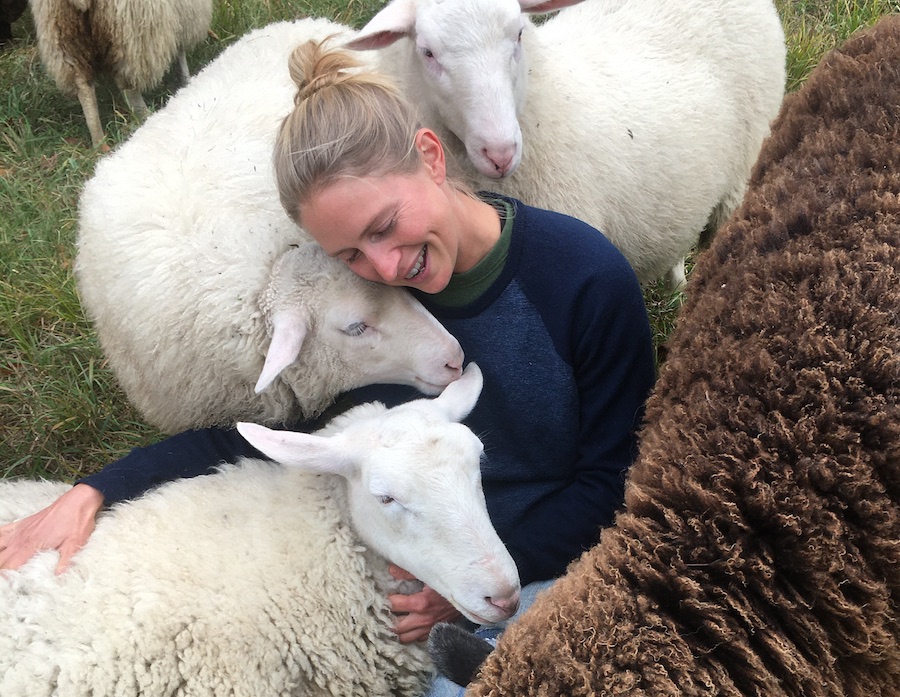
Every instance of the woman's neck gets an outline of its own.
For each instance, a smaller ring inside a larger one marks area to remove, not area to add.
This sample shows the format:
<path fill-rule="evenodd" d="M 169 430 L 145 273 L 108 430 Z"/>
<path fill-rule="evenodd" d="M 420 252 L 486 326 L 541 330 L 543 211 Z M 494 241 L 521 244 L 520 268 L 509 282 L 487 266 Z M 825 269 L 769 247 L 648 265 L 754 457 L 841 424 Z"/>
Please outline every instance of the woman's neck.
<path fill-rule="evenodd" d="M 454 203 L 459 223 L 459 247 L 454 273 L 463 273 L 471 269 L 489 254 L 500 238 L 501 230 L 501 222 L 499 214 L 495 208 L 488 203 L 460 191 L 454 190 Z"/>

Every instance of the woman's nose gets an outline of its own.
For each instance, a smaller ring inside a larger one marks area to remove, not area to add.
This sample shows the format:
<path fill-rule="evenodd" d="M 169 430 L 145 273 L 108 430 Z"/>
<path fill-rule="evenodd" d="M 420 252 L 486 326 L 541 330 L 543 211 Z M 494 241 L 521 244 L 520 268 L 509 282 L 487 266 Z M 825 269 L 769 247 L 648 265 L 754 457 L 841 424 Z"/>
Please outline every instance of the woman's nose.
<path fill-rule="evenodd" d="M 383 282 L 388 283 L 396 281 L 398 277 L 398 268 L 400 255 L 382 250 L 372 250 L 365 253 L 373 270 Z"/>

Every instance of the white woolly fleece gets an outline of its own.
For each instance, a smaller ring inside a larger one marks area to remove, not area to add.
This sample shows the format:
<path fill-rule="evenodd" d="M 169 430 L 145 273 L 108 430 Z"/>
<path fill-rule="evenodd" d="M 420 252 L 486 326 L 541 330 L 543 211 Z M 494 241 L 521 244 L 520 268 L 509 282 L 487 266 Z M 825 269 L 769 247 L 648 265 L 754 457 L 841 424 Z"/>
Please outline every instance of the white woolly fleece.
<path fill-rule="evenodd" d="M 416 695 L 430 669 L 422 647 L 401 645 L 393 634 L 386 595 L 376 576 L 387 579 L 384 563 L 366 552 L 342 515 L 342 494 L 333 477 L 313 475 L 256 460 L 246 460 L 239 466 L 227 466 L 221 474 L 178 481 L 102 514 L 89 544 L 76 556 L 69 571 L 55 577 L 56 552 L 44 553 L 0 581 L 0 693 L 5 697 L 97 697 L 188 695 L 192 697 L 333 696 Z M 0 481 L 0 524 L 19 518 L 46 506 L 69 486 L 53 482 Z"/>

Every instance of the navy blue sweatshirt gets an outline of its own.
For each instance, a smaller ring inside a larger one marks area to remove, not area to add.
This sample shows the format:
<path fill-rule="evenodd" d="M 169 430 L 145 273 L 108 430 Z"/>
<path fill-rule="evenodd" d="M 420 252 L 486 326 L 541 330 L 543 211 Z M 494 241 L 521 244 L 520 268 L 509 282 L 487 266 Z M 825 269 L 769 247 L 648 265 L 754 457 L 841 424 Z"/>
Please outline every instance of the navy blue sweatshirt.
<path fill-rule="evenodd" d="M 494 282 L 473 303 L 449 308 L 425 293 L 415 295 L 460 342 L 468 361 L 477 361 L 485 377 L 483 392 L 472 414 L 465 421 L 485 442 L 482 478 L 490 517 L 517 564 L 522 584 L 559 577 L 571 561 L 597 542 L 600 528 L 610 523 L 623 500 L 625 475 L 636 454 L 636 434 L 654 378 L 651 334 L 641 290 L 630 265 L 601 233 L 579 220 L 507 199 L 515 208 L 506 264 Z M 132 498 L 165 481 L 212 472 L 217 465 L 244 456 L 262 457 L 233 429 L 206 429 L 183 433 L 146 448 L 135 449 L 128 456 L 81 480 L 103 492 L 107 504 Z M 375 385 L 350 392 L 353 403 L 377 399 L 390 405 L 419 395 L 407 387 Z M 294 425 L 309 431 L 310 424 Z"/>

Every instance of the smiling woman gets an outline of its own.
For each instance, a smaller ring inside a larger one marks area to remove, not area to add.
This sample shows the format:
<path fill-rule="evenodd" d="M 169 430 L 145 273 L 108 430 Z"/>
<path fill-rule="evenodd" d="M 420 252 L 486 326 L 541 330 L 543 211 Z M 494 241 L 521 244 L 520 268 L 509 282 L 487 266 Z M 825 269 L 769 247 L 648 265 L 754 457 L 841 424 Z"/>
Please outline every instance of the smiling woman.
<path fill-rule="evenodd" d="M 484 374 L 484 391 L 465 423 L 486 442 L 481 474 L 490 519 L 517 566 L 526 598 L 564 572 L 568 564 L 596 541 L 600 529 L 611 522 L 622 501 L 625 472 L 633 460 L 643 404 L 653 382 L 654 368 L 650 329 L 639 284 L 628 262 L 600 232 L 579 220 L 491 193 L 474 194 L 447 177 L 443 145 L 435 133 L 418 125 L 415 110 L 383 75 L 362 71 L 346 52 L 309 42 L 296 49 L 290 65 L 299 89 L 294 108 L 281 127 L 273 161 L 282 205 L 295 222 L 302 224 L 328 253 L 340 259 L 359 275 L 388 285 L 406 287 L 457 338 L 469 362 L 477 362 Z M 93 492 L 89 506 L 53 506 L 31 518 L 0 530 L 7 557 L 19 563 L 38 548 L 71 549 L 84 542 L 99 505 L 115 503 L 125 481 L 132 496 L 154 483 L 213 472 L 220 464 L 254 452 L 235 430 L 209 429 L 187 432 L 135 453 L 80 482 L 72 491 Z M 419 593 L 390 595 L 399 641 L 408 643 L 426 638 L 435 621 L 461 618 L 448 600 L 427 585 Z M 410 399 L 412 390 L 380 385 L 347 393 L 344 403 L 374 399 L 391 404 Z M 292 423 L 288 427 L 307 431 L 309 423 Z M 394 568 L 397 579 L 409 576 L 403 569 Z M 26 534 L 37 529 L 53 532 L 37 536 Z"/>

